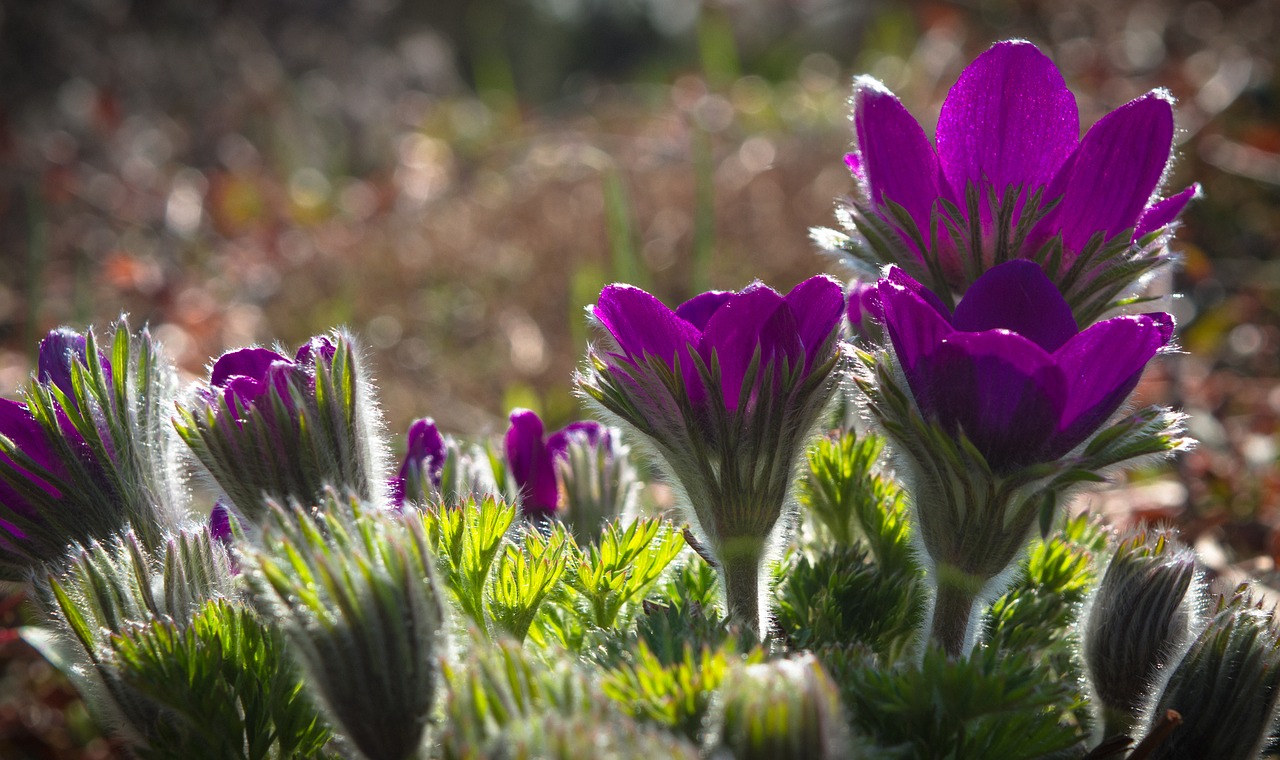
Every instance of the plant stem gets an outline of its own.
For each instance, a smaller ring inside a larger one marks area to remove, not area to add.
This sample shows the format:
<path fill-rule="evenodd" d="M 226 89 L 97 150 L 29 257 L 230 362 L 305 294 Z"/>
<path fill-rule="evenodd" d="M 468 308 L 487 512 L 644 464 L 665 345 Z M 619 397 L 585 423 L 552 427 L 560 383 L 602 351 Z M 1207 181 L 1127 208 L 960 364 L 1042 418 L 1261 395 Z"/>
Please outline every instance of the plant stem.
<path fill-rule="evenodd" d="M 728 616 L 746 625 L 762 639 L 768 633 L 763 624 L 765 616 L 761 599 L 760 585 L 761 562 L 763 555 L 763 541 L 740 538 L 728 541 L 721 547 L 720 568 L 725 588 L 725 599 Z"/>
<path fill-rule="evenodd" d="M 967 589 L 947 584 L 940 584 L 937 589 L 934 605 L 930 635 L 931 639 L 941 645 L 949 657 L 956 658 L 966 654 L 969 647 L 967 636 L 969 625 L 976 599 L 976 595 Z"/>

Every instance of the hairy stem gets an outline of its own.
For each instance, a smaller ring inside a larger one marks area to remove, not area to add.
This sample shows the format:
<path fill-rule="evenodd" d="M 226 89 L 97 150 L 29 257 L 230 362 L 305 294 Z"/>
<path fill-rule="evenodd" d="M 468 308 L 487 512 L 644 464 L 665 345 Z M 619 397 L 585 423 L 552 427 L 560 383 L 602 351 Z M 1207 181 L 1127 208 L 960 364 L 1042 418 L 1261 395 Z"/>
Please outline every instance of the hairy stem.
<path fill-rule="evenodd" d="M 764 545 L 762 540 L 751 538 L 738 538 L 725 541 L 720 550 L 720 569 L 725 589 L 725 598 L 728 616 L 746 625 L 762 639 L 767 635 L 767 612 L 762 601 L 760 579 Z"/>

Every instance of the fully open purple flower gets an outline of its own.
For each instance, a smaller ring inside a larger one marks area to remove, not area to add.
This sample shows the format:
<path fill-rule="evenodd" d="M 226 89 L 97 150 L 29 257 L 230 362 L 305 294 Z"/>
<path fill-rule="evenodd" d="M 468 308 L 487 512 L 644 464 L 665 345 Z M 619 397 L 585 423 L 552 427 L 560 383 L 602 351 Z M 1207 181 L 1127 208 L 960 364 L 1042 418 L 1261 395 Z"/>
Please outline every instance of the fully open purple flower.
<path fill-rule="evenodd" d="M 846 159 L 873 210 L 890 226 L 910 255 L 890 258 L 936 288 L 962 289 L 985 269 L 1008 258 L 1041 258 L 1042 245 L 1060 235 L 1062 252 L 1050 275 L 1061 280 L 1096 236 L 1103 244 L 1130 230 L 1116 253 L 1117 259 L 1130 249 L 1128 244 L 1173 223 L 1197 190 L 1194 185 L 1161 201 L 1154 196 L 1170 161 L 1174 125 L 1169 94 L 1155 90 L 1118 108 L 1096 123 L 1081 140 L 1076 102 L 1055 65 L 1033 45 L 1023 40 L 998 43 L 969 64 L 945 99 L 936 128 L 936 147 L 902 104 L 881 82 L 866 76 L 856 80 L 853 101 L 857 148 Z M 1105 266 L 1091 258 L 1081 286 Z M 1021 236 L 1015 232 L 1025 214 L 1031 214 Z M 901 207 L 910 223 L 892 212 L 891 203 Z M 1004 220 L 994 206 L 1010 205 Z M 1037 208 L 1031 208 L 1027 201 L 1039 192 Z M 979 238 L 977 251 L 973 246 L 974 230 Z"/>
<path fill-rule="evenodd" d="M 1010 472 L 1022 466 L 1059 459 L 1096 432 L 1132 391 L 1148 361 L 1170 340 L 1174 321 L 1165 313 L 1115 317 L 1079 331 L 1066 302 L 1036 263 L 1016 260 L 996 266 L 975 281 L 951 314 L 935 295 L 895 267 L 878 285 L 883 322 L 920 412 L 954 434 L 965 434 L 996 472 Z"/>

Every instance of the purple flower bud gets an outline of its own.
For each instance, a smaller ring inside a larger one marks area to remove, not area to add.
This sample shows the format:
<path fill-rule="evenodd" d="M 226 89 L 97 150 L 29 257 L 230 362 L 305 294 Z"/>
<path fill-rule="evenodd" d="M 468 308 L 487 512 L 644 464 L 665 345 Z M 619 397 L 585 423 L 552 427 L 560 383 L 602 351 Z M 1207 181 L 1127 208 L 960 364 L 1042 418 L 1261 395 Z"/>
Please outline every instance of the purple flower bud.
<path fill-rule="evenodd" d="M 60 478 L 66 478 L 66 469 L 56 456 L 45 430 L 32 416 L 24 404 L 6 399 L 0 399 L 0 434 L 11 440 L 18 449 L 41 467 Z M 6 478 L 0 478 L 0 504 L 22 517 L 38 521 L 39 509 L 23 492 L 22 483 L 12 483 Z M 29 471 L 0 452 L 0 461 L 7 465 L 5 474 L 24 479 L 55 499 L 62 496 L 57 488 Z M 7 538 L 23 539 L 27 534 L 12 522 L 0 520 L 0 527 L 7 536 L 0 534 L 0 548 L 13 549 Z"/>
<path fill-rule="evenodd" d="M 1168 343 L 1173 331 L 1173 317 L 1164 313 L 1116 317 L 1078 331 L 1069 307 L 1038 265 L 1028 261 L 1011 261 L 994 267 L 976 281 L 951 314 L 933 294 L 896 267 L 878 285 L 884 325 L 920 412 L 957 437 L 963 432 L 997 473 L 1008 473 L 1027 465 L 1059 459 L 1088 438 L 1114 413 L 1136 385 L 1148 361 Z"/>
<path fill-rule="evenodd" d="M 310 370 L 315 364 L 317 356 L 326 365 L 330 365 L 336 353 L 336 344 L 327 336 L 315 336 L 298 348 L 293 362 Z"/>
<path fill-rule="evenodd" d="M 53 330 L 42 340 L 39 346 L 37 364 L 37 377 L 39 382 L 55 385 L 69 397 L 73 397 L 73 388 L 71 378 L 71 366 L 76 362 L 83 363 L 86 359 L 86 338 L 81 334 L 65 327 Z"/>
<path fill-rule="evenodd" d="M 837 388 L 831 377 L 839 360 L 838 329 L 844 310 L 843 288 L 835 280 L 821 275 L 802 282 L 785 297 L 757 282 L 740 292 L 709 292 L 696 297 L 673 311 L 642 289 L 620 284 L 606 287 L 591 314 L 610 336 L 614 350 L 601 355 L 592 351 L 586 371 L 577 378 L 578 386 L 605 411 L 647 438 L 678 488 L 691 526 L 719 561 L 731 614 L 758 630 L 768 601 L 761 591 L 759 569 L 785 510 L 792 502 L 789 496 L 798 459 Z"/>
<path fill-rule="evenodd" d="M 850 286 L 847 293 L 847 318 L 854 334 L 858 336 L 864 336 L 874 334 L 876 330 L 875 325 L 880 319 L 881 313 L 877 286 L 875 282 L 855 281 Z"/>
<path fill-rule="evenodd" d="M 196 390 L 188 407 L 179 409 L 177 431 L 222 488 L 236 513 L 255 523 L 265 512 L 266 498 L 312 504 L 330 487 L 381 503 L 389 486 L 381 465 L 385 444 L 380 434 L 380 417 L 370 398 L 371 387 L 361 376 L 363 368 L 349 340 L 339 335 L 334 338 L 314 338 L 296 352 L 297 362 L 281 353 L 266 348 L 245 348 L 227 352 L 213 364 L 208 384 Z"/>
<path fill-rule="evenodd" d="M 515 409 L 510 416 L 510 426 L 504 438 L 504 449 L 509 475 L 519 489 L 522 511 L 525 515 L 538 514 L 544 515 L 554 513 L 558 506 L 559 494 L 552 451 L 548 448 L 544 435 L 544 426 L 537 414 L 527 409 Z"/>
<path fill-rule="evenodd" d="M 438 430 L 432 418 L 422 418 L 411 423 L 407 436 L 407 450 L 397 477 L 393 478 L 390 485 L 390 499 L 393 506 L 398 509 L 403 507 L 406 497 L 406 485 L 412 480 L 425 476 L 432 489 L 437 491 L 441 488 L 443 472 L 447 456 L 447 447 L 445 439 Z"/>

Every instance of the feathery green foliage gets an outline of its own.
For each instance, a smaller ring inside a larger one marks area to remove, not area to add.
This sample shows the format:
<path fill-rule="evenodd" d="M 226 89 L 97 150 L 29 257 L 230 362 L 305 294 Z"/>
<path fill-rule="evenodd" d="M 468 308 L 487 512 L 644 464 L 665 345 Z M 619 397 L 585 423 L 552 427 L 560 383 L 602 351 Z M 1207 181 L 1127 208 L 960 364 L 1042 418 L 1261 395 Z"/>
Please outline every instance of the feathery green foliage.
<path fill-rule="evenodd" d="M 323 757 L 330 734 L 307 695 L 299 672 L 284 654 L 284 640 L 248 609 L 224 600 L 209 601 L 186 626 L 165 619 L 127 628 L 111 638 L 110 676 L 161 705 L 157 722 L 139 756 L 156 760 L 179 757 L 195 760 L 287 760 Z"/>

